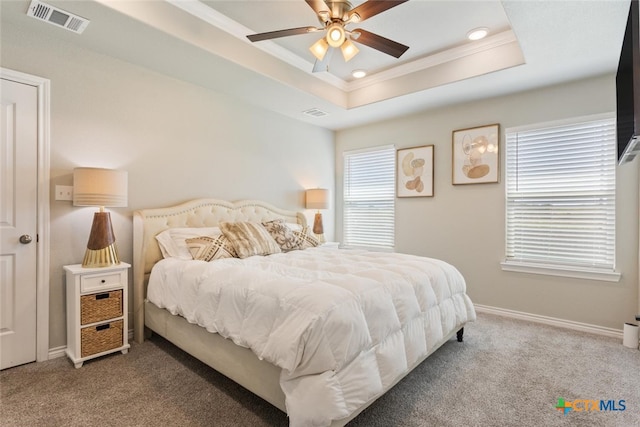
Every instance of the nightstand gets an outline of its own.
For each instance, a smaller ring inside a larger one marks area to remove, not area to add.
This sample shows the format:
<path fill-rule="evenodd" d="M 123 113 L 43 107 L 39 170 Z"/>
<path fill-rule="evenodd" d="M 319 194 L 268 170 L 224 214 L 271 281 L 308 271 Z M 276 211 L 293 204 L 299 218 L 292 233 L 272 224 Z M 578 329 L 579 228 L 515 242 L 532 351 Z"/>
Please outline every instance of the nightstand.
<path fill-rule="evenodd" d="M 123 262 L 114 266 L 99 268 L 83 268 L 80 264 L 64 266 L 66 273 L 67 331 L 67 345 L 66 354 L 72 361 L 76 368 L 80 368 L 84 361 L 118 351 L 125 355 L 130 347 L 128 343 L 128 321 L 127 317 L 128 285 L 128 274 L 129 264 Z"/>

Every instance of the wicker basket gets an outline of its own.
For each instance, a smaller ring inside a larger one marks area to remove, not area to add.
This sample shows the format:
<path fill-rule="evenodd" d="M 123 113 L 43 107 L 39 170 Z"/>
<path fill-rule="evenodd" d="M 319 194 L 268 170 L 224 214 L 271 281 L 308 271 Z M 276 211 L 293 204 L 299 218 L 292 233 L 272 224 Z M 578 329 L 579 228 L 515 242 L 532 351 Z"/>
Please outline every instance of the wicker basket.
<path fill-rule="evenodd" d="M 122 315 L 122 290 L 114 290 L 116 291 L 104 292 L 81 296 L 81 325 L 85 325 L 123 316 Z"/>
<path fill-rule="evenodd" d="M 85 357 L 123 346 L 123 320 L 121 319 L 108 323 L 88 327 L 81 329 L 81 357 Z"/>

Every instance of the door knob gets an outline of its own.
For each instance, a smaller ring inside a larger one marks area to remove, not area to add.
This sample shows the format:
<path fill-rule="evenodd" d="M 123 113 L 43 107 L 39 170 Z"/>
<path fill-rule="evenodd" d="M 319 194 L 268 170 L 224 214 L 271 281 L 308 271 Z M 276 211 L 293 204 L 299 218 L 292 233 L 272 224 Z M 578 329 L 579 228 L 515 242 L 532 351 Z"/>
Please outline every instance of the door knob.
<path fill-rule="evenodd" d="M 32 242 L 32 237 L 29 235 L 25 235 L 27 234 L 20 236 L 19 241 L 23 244 L 28 244 Z"/>

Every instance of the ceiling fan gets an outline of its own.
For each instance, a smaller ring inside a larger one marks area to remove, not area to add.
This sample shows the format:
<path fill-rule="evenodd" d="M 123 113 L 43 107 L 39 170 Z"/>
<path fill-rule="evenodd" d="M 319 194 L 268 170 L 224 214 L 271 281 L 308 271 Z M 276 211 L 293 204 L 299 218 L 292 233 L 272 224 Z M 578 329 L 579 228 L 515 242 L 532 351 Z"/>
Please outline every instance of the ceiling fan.
<path fill-rule="evenodd" d="M 399 58 L 409 47 L 394 41 L 360 28 L 349 30 L 345 26 L 354 23 L 359 23 L 403 3 L 409 0 L 369 0 L 354 8 L 346 1 L 304 0 L 314 10 L 322 26 L 320 28 L 312 26 L 293 28 L 248 35 L 248 39 L 253 42 L 320 31 L 326 31 L 326 35 L 320 39 L 309 48 L 317 59 L 312 72 L 328 70 L 328 64 L 331 58 L 334 48 L 340 48 L 346 62 L 352 59 L 359 51 L 352 41 L 365 45 L 394 57 Z"/>

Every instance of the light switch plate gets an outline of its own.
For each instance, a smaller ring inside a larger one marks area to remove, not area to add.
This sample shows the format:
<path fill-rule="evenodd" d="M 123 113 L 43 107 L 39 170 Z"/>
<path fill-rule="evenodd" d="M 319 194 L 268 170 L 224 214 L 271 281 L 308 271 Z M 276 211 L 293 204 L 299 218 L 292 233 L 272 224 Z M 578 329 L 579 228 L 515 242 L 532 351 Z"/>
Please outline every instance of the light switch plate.
<path fill-rule="evenodd" d="M 70 201 L 74 200 L 73 199 L 73 186 L 56 185 L 55 188 L 55 200 Z"/>

